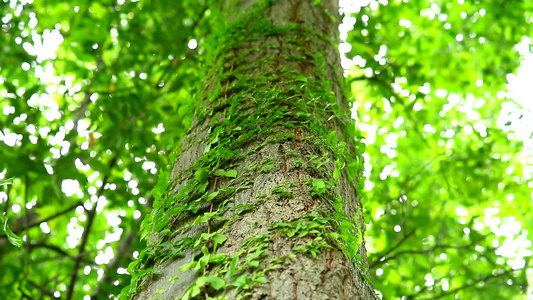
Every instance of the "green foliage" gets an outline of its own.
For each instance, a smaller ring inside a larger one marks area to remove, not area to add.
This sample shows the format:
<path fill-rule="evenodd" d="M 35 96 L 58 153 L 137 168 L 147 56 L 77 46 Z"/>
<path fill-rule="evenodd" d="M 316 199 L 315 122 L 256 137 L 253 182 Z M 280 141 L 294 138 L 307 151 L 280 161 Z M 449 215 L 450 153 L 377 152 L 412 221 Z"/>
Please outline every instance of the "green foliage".
<path fill-rule="evenodd" d="M 205 40 L 220 17 L 216 1 L 108 1 L 88 1 L 4 1 L 0 3 L 0 199 L 3 231 L 0 235 L 0 293 L 14 299 L 48 297 L 82 299 L 86 294 L 98 298 L 116 297 L 135 278 L 153 275 L 158 268 L 142 267 L 183 255 L 184 249 L 197 248 L 204 255 L 182 268 L 202 271 L 208 263 L 228 271 L 198 277 L 185 296 L 193 298 L 206 289 L 218 291 L 233 286 L 244 298 L 254 285 L 264 283 L 266 270 L 260 268 L 259 259 L 267 250 L 268 235 L 245 241 L 238 254 L 225 256 L 215 252 L 227 239 L 219 230 L 181 240 L 177 245 L 162 240 L 172 234 L 170 217 L 198 213 L 200 207 L 215 200 L 221 202 L 217 211 L 199 213 L 187 227 L 221 220 L 233 193 L 247 187 L 246 172 L 272 173 L 277 162 L 267 157 L 261 164 L 237 171 L 228 161 L 244 156 L 239 147 L 259 132 L 256 121 L 293 128 L 302 124 L 287 118 L 286 96 L 275 90 L 257 91 L 245 77 L 233 87 L 260 99 L 266 95 L 279 102 L 279 108 L 266 110 L 252 124 L 236 111 L 226 114 L 227 123 L 213 124 L 203 150 L 204 158 L 192 172 L 179 175 L 188 182 L 175 199 L 164 198 L 176 182 L 169 182 L 170 164 L 181 150 L 180 140 L 186 135 L 196 108 L 200 119 L 212 111 L 198 109 L 202 72 L 233 44 L 254 36 L 224 40 L 229 31 Z M 343 212 L 342 199 L 334 192 L 343 171 L 352 180 L 360 178 L 363 161 L 369 176 L 356 187 L 363 197 L 370 276 L 375 287 L 386 299 L 407 298 L 516 299 L 529 292 L 527 272 L 531 245 L 531 175 L 524 171 L 523 143 L 512 138 L 510 126 L 499 127 L 496 117 L 506 100 L 496 95 L 505 88 L 505 76 L 516 69 L 519 57 L 512 47 L 531 31 L 532 1 L 377 1 L 352 15 L 357 19 L 347 40 L 352 50 L 346 55 L 359 65 L 347 70 L 358 124 L 367 142 L 349 150 L 334 132 L 324 132 L 313 120 L 330 113 L 332 108 L 303 110 L 296 117 L 321 135 L 324 141 L 315 141 L 324 153 L 301 159 L 299 167 L 316 169 L 325 176 L 306 183 L 313 197 L 334 197 L 335 219 L 312 214 L 294 222 L 275 225 L 276 232 L 309 239 L 293 251 L 315 257 L 324 247 L 342 247 L 356 263 L 362 260 L 355 254 L 363 238 Z M 298 73 L 285 72 L 285 79 L 308 104 L 332 99 L 315 82 Z M 267 20 L 257 28 L 257 34 L 292 34 L 298 24 L 272 28 Z M 231 181 L 231 188 L 210 192 L 206 188 L 215 177 Z M 289 197 L 294 193 L 292 185 L 282 184 L 271 190 L 272 196 Z M 299 59 L 325 66 L 324 59 L 312 53 Z M 502 250 L 513 241 L 527 245 L 508 255 Z M 160 244 L 145 245 L 151 231 L 160 231 Z M 289 132 L 257 146 L 256 151 L 268 143 L 296 138 Z M 54 37 L 62 41 L 52 55 L 38 45 L 53 45 Z M 253 209 L 253 204 L 232 207 L 237 216 Z M 219 84 L 209 98 L 214 102 L 225 87 Z M 333 151 L 335 170 L 325 169 Z M 199 46 L 193 50 L 187 47 L 192 38 Z M 265 201 L 271 195 L 261 195 L 254 202 Z M 349 134 L 352 139 L 363 138 L 354 131 Z M 286 258 L 277 258 L 271 265 L 280 264 Z M 320 38 L 309 32 L 309 41 Z M 128 291 L 136 292 L 135 280 Z"/>
<path fill-rule="evenodd" d="M 532 218 L 526 211 L 531 207 L 531 174 L 523 173 L 525 158 L 521 141 L 514 139 L 508 124 L 501 126 L 500 108 L 513 101 L 504 97 L 506 74 L 514 72 L 520 58 L 514 47 L 531 29 L 531 1 L 389 1 L 387 5 L 362 8 L 359 13 L 353 15 L 357 19 L 347 40 L 353 46 L 347 57 L 355 58 L 356 65 L 350 71 L 359 124 L 367 138 L 365 169 L 370 173 L 364 185 L 368 191 L 366 220 L 371 222 L 366 232 L 371 276 L 375 288 L 387 298 L 454 299 L 525 299 L 532 278 L 527 278 Z M 510 244 L 517 250 L 508 252 Z M 515 229 L 506 231 L 512 223 Z"/>

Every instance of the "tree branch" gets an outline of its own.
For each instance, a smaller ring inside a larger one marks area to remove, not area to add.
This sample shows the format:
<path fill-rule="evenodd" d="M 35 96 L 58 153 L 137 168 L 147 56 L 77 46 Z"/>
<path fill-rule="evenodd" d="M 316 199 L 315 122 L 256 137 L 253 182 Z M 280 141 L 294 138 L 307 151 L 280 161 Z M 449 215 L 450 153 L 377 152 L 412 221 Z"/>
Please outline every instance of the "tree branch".
<path fill-rule="evenodd" d="M 382 259 L 385 261 L 385 257 L 391 253 L 393 251 L 397 249 L 410 237 L 415 233 L 415 229 L 414 229 L 410 231 L 410 232 L 403 236 L 403 237 L 399 242 L 384 253 L 378 255 L 378 260 L 376 260 L 369 264 L 369 269 L 371 269 L 377 265 L 381 263 Z"/>
<path fill-rule="evenodd" d="M 75 283 L 77 279 L 78 275 L 78 270 L 80 266 L 85 249 L 95 216 L 96 216 L 96 209 L 98 204 L 98 200 L 88 212 L 87 210 L 87 223 L 83 232 L 80 245 L 78 249 L 78 255 L 75 261 L 70 280 L 66 299 L 71 300 L 73 295 Z M 103 182 L 97 194 L 97 199 L 99 199 L 102 195 L 109 179 L 111 172 L 109 171 L 103 179 Z M 116 154 L 111 160 L 108 167 L 109 170 L 113 168 L 117 161 L 118 154 Z"/>
<path fill-rule="evenodd" d="M 107 265 L 103 276 L 98 282 L 98 284 L 92 292 L 91 299 L 99 299 L 98 296 L 101 292 L 100 287 L 102 284 L 111 282 L 114 279 L 108 273 L 114 271 L 116 272 L 118 268 L 120 263 L 120 259 L 126 255 L 126 254 L 130 254 L 129 248 L 135 241 L 137 237 L 133 232 L 133 230 L 129 230 L 122 238 L 121 236 L 121 241 L 118 248 L 116 252 L 117 253 L 111 263 Z"/>
<path fill-rule="evenodd" d="M 42 286 L 37 285 L 37 284 L 32 281 L 28 280 L 26 280 L 28 283 L 38 290 L 43 294 L 49 296 L 51 299 L 56 298 L 53 293 L 53 292 L 47 289 Z"/>
<path fill-rule="evenodd" d="M 515 272 L 515 270 L 509 269 L 501 273 L 496 275 L 492 275 L 486 276 L 475 282 L 468 284 L 466 284 L 457 288 L 447 291 L 433 297 L 427 298 L 423 298 L 423 300 L 430 300 L 439 299 L 462 290 L 470 288 L 478 284 L 479 283 L 485 283 L 489 281 L 509 274 Z"/>
<path fill-rule="evenodd" d="M 47 222 L 60 216 L 69 212 L 77 207 L 84 204 L 79 201 L 76 202 L 76 203 L 69 207 L 50 216 L 32 223 L 21 228 L 16 230 L 13 230 L 15 234 L 19 234 L 21 232 L 34 227 L 39 226 L 42 222 Z M 7 239 L 7 235 L 0 235 L 0 239 Z"/>
<path fill-rule="evenodd" d="M 437 244 L 431 248 L 419 250 L 407 250 L 398 252 L 394 255 L 387 257 L 382 257 L 378 260 L 373 262 L 372 263 L 369 268 L 372 268 L 378 265 L 385 263 L 386 261 L 393 260 L 405 254 L 425 254 L 430 253 L 438 249 L 462 249 L 471 247 L 475 245 L 479 242 L 488 236 L 483 236 L 478 239 L 468 244 L 464 245 L 457 246 L 453 245 L 441 245 Z M 405 239 L 399 242 L 403 242 Z M 389 253 L 393 251 L 388 251 Z"/>

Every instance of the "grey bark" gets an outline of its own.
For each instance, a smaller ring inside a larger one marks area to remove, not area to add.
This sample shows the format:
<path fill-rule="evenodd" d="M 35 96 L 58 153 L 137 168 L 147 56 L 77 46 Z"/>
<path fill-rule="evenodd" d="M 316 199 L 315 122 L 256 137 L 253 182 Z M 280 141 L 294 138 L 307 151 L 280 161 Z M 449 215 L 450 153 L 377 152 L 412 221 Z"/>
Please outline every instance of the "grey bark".
<path fill-rule="evenodd" d="M 249 151 L 264 141 L 272 138 L 281 133 L 294 132 L 295 140 L 270 143 L 247 156 L 236 169 L 240 174 L 245 173 L 246 167 L 254 163 L 259 164 L 267 157 L 275 160 L 275 169 L 271 172 L 255 172 L 249 176 L 253 183 L 249 188 L 237 193 L 231 205 L 252 203 L 260 194 L 267 194 L 266 200 L 258 203 L 253 210 L 245 214 L 223 233 L 229 238 L 217 252 L 233 254 L 239 250 L 241 244 L 246 238 L 265 233 L 272 224 L 285 220 L 292 221 L 314 210 L 332 211 L 330 204 L 318 201 L 310 195 L 304 182 L 308 179 L 316 178 L 317 174 L 299 167 L 296 161 L 298 157 L 284 155 L 290 151 L 307 155 L 320 154 L 318 149 L 304 138 L 314 134 L 307 130 L 298 128 L 294 129 L 280 127 L 272 132 L 258 136 L 256 140 L 247 144 L 243 151 Z M 364 280 L 362 270 L 351 262 L 345 253 L 337 248 L 324 249 L 315 259 L 308 254 L 294 253 L 293 248 L 305 245 L 307 240 L 296 237 L 278 236 L 269 243 L 269 251 L 263 255 L 262 260 L 267 262 L 274 258 L 289 257 L 275 269 L 265 273 L 269 283 L 259 285 L 254 288 L 251 299 L 376 299 L 372 286 Z M 338 9 L 336 0 L 323 1 L 322 7 L 313 5 L 308 1 L 284 0 L 277 1 L 266 10 L 265 17 L 272 20 L 273 25 L 282 25 L 295 21 L 312 27 L 330 37 L 337 37 L 338 23 L 328 18 L 322 11 L 324 7 L 336 14 Z M 190 251 L 184 257 L 163 263 L 156 276 L 152 277 L 145 288 L 136 295 L 135 299 L 161 298 L 166 299 L 180 298 L 198 275 L 193 272 L 183 272 L 178 270 L 179 266 L 189 262 L 195 254 Z M 182 144 L 184 150 L 176 160 L 171 176 L 171 180 L 192 166 L 202 155 L 205 145 L 200 142 L 208 137 L 209 119 L 201 124 L 196 124 Z M 301 53 L 287 53 L 278 52 L 288 42 L 281 36 L 271 36 L 242 46 L 236 51 L 235 56 L 245 52 L 248 47 L 258 47 L 262 50 L 247 55 L 242 63 L 252 65 L 254 60 L 268 56 L 301 55 Z M 364 227 L 359 198 L 356 193 L 353 183 L 343 173 L 339 179 L 339 194 L 347 204 L 345 210 L 351 215 L 358 217 L 358 226 L 363 233 Z M 334 84 L 340 76 L 333 66 L 339 66 L 339 56 L 337 50 L 327 42 L 308 46 L 317 47 L 316 51 L 326 51 L 327 71 L 328 76 Z M 272 197 L 271 190 L 278 185 L 287 182 L 293 183 L 291 190 L 294 194 L 289 198 Z M 285 66 L 307 76 L 313 77 L 312 66 L 294 62 L 286 62 Z M 197 226 L 180 233 L 173 239 L 177 240 L 185 236 L 192 236 L 208 231 L 205 227 Z M 342 120 L 334 119 L 324 125 L 340 134 L 345 130 Z M 331 88 L 336 94 L 340 106 L 347 110 L 340 88 L 336 83 Z M 173 188 L 173 193 L 178 193 L 186 182 L 180 182 Z M 366 252 L 363 244 L 360 248 L 359 252 L 366 265 Z M 332 174 L 335 167 L 333 158 L 326 168 Z M 222 188 L 228 184 L 227 180 L 218 182 L 218 188 Z M 168 280 L 173 276 L 179 276 L 180 280 L 172 282 Z M 280 47 L 274 50 L 263 45 L 274 45 Z M 249 0 L 241 8 L 249 8 Z M 354 152 L 353 146 L 349 143 L 350 150 Z M 250 70 L 250 75 L 257 70 Z M 228 293 L 231 300 L 233 293 Z M 158 236 L 155 232 L 153 240 Z"/>

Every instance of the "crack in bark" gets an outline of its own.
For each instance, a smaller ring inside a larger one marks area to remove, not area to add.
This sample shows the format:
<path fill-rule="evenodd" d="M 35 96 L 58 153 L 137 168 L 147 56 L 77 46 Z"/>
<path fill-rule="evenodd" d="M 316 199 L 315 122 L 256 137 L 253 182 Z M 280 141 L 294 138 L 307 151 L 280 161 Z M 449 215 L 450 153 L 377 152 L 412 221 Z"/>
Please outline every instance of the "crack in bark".
<path fill-rule="evenodd" d="M 283 160 L 284 164 L 284 172 L 286 177 L 288 177 L 287 160 L 285 154 L 284 148 L 280 143 L 278 150 L 278 152 L 281 156 Z"/>
<path fill-rule="evenodd" d="M 345 283 L 346 285 L 347 276 L 345 275 L 342 281 L 342 290 L 343 300 L 346 300 L 346 290 Z"/>
<path fill-rule="evenodd" d="M 294 281 L 294 290 L 295 300 L 298 300 L 298 280 L 297 282 L 296 278 L 294 274 L 292 274 L 292 277 Z"/>

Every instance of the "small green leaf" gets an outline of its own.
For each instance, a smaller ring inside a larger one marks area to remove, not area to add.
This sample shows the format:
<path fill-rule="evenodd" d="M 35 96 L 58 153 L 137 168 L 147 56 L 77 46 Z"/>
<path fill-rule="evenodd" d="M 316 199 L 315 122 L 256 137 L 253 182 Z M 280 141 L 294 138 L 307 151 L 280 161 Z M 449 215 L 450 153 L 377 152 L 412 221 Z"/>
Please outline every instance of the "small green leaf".
<path fill-rule="evenodd" d="M 9 178 L 0 180 L 0 186 L 5 186 L 13 183 L 13 178 L 15 177 L 13 177 Z"/>
<path fill-rule="evenodd" d="M 296 234 L 297 230 L 295 229 L 296 230 L 291 230 L 287 232 L 287 236 L 290 237 L 292 237 Z"/>
<path fill-rule="evenodd" d="M 330 234 L 329 232 L 327 236 L 333 239 L 338 239 L 340 235 L 339 234 L 335 232 L 331 232 Z"/>
<path fill-rule="evenodd" d="M 294 78 L 298 81 L 304 82 L 308 82 L 308 78 L 306 76 L 300 75 L 298 76 L 297 76 Z"/>
<path fill-rule="evenodd" d="M 192 261 L 192 262 L 185 264 L 179 267 L 178 270 L 183 271 L 188 271 L 194 268 L 197 264 L 197 262 L 196 261 Z"/>
<path fill-rule="evenodd" d="M 237 269 L 237 266 L 239 261 L 239 257 L 240 256 L 236 255 L 235 256 L 232 260 L 230 264 L 230 268 L 228 274 L 229 278 L 232 279 Z"/>
<path fill-rule="evenodd" d="M 191 297 L 195 297 L 201 293 L 202 291 L 201 286 L 197 285 L 195 285 L 192 289 L 191 293 Z"/>
<path fill-rule="evenodd" d="M 349 221 L 345 220 L 343 220 L 341 225 L 341 229 L 345 230 L 349 230 L 353 228 L 353 223 Z"/>
<path fill-rule="evenodd" d="M 10 243 L 15 246 L 17 247 L 21 247 L 22 245 L 22 239 L 18 236 L 8 227 L 7 222 L 8 224 L 8 219 L 5 219 L 3 229 L 7 236 Z"/>

